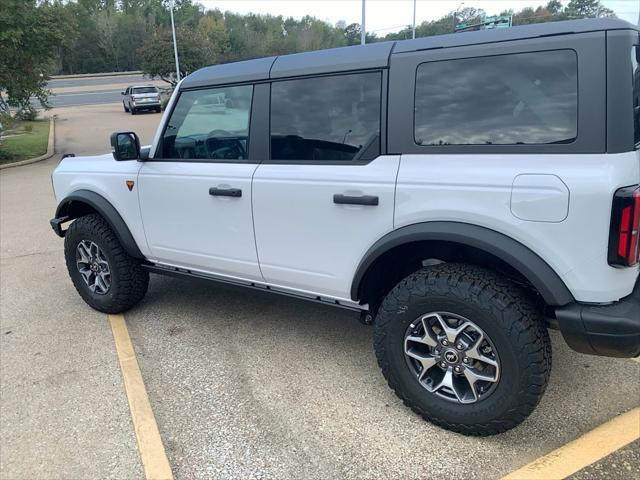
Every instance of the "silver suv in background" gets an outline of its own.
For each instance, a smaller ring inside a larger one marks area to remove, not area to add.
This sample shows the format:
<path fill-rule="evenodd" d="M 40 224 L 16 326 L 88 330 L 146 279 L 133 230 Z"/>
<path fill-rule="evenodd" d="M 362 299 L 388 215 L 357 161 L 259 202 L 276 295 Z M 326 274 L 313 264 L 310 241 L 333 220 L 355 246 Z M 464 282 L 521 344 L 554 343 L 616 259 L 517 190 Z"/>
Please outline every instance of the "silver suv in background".
<path fill-rule="evenodd" d="M 160 92 L 158 88 L 154 86 L 131 86 L 121 93 L 123 96 L 123 107 L 125 112 L 129 112 L 133 115 L 142 110 L 154 110 L 157 112 L 161 112 Z"/>

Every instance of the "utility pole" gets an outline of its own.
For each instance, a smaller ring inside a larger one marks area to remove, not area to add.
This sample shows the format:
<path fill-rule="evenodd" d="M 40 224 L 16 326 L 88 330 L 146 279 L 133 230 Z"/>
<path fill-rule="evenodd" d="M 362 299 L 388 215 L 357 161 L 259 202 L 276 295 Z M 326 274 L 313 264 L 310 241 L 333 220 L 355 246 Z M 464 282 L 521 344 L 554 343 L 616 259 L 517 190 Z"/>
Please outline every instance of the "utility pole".
<path fill-rule="evenodd" d="M 453 13 L 453 31 L 455 34 L 456 30 L 456 18 L 458 13 L 460 9 L 464 4 L 464 2 L 462 2 Z"/>
<path fill-rule="evenodd" d="M 176 77 L 178 83 L 181 79 L 179 65 L 178 54 L 177 50 L 176 35 L 175 28 L 173 11 L 174 5 L 174 0 L 171 0 L 169 5 L 170 7 L 170 13 L 172 32 L 173 42 L 174 54 L 176 69 Z"/>
<path fill-rule="evenodd" d="M 416 6 L 417 0 L 414 0 L 413 5 L 413 21 L 412 34 L 412 38 L 415 39 L 416 29 Z"/>
<path fill-rule="evenodd" d="M 365 0 L 362 0 L 362 12 L 361 33 L 361 45 L 365 45 L 366 41 L 366 37 L 365 16 Z"/>

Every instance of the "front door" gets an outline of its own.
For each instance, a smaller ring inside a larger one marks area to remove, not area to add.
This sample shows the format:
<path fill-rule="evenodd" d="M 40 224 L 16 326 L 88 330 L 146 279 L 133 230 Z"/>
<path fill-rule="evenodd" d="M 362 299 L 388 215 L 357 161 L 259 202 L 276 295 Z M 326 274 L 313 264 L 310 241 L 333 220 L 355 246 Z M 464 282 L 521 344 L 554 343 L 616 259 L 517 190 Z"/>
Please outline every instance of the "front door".
<path fill-rule="evenodd" d="M 400 157 L 381 155 L 381 120 L 384 116 L 383 72 L 360 73 L 278 81 L 272 82 L 270 115 L 271 157 L 261 164 L 254 175 L 253 190 L 254 219 L 260 267 L 265 279 L 270 285 L 338 299 L 349 299 L 352 279 L 362 256 L 373 243 L 393 228 L 394 191 Z"/>
<path fill-rule="evenodd" d="M 148 245 L 156 262 L 238 279 L 251 280 L 262 280 L 257 260 L 251 207 L 252 177 L 258 164 L 249 159 L 249 136 L 253 86 L 244 85 L 182 92 L 168 121 L 153 158 L 144 163 L 138 176 L 141 213 Z"/>

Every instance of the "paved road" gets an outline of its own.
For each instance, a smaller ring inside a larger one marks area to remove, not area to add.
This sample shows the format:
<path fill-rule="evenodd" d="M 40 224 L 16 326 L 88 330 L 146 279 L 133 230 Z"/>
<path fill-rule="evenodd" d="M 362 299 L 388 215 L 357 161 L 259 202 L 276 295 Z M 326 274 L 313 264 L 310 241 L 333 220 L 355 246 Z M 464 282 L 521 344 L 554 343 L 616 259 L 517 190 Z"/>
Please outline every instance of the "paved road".
<path fill-rule="evenodd" d="M 121 102 L 122 98 L 120 89 L 110 90 L 106 90 L 83 92 L 60 93 L 50 96 L 50 102 L 53 107 L 64 107 L 75 106 L 92 105 L 112 103 Z"/>
<path fill-rule="evenodd" d="M 469 438 L 437 428 L 414 415 L 390 391 L 379 372 L 372 349 L 371 328 L 359 324 L 353 314 L 295 300 L 231 288 L 152 275 L 149 293 L 140 305 L 125 315 L 167 454 L 177 479 L 219 478 L 224 479 L 295 479 L 496 478 L 562 445 L 620 413 L 637 406 L 640 398 L 640 362 L 587 356 L 570 351 L 557 334 L 553 333 L 554 367 L 547 393 L 537 410 L 523 425 L 505 434 L 488 438 Z M 0 477 L 15 479 L 64 478 L 140 478 L 142 473 L 107 316 L 91 310 L 79 298 L 68 279 L 62 255 L 62 241 L 51 232 L 47 222 L 54 208 L 49 176 L 57 160 L 0 171 L 0 403 Z M 144 144 L 150 142 L 160 114 L 126 115 L 113 105 L 58 109 L 57 149 L 83 154 L 108 152 L 108 134 L 115 129 L 138 131 Z M 637 456 L 623 453 L 625 465 L 640 469 Z M 613 472 L 605 461 L 602 472 Z"/>
<path fill-rule="evenodd" d="M 53 89 L 63 87 L 94 86 L 123 82 L 127 82 L 131 84 L 144 83 L 149 81 L 142 75 L 137 74 L 135 75 L 122 75 L 98 77 L 86 77 L 57 79 L 53 79 L 48 82 L 48 87 Z"/>

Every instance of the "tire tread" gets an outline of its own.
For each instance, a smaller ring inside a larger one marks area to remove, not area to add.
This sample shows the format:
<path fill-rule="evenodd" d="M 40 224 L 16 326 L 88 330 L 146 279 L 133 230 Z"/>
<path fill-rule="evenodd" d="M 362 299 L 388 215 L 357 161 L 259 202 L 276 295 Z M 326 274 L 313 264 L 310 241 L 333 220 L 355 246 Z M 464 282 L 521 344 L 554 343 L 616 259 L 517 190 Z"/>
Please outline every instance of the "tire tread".
<path fill-rule="evenodd" d="M 405 404 L 424 419 L 441 427 L 467 435 L 484 436 L 500 433 L 515 427 L 527 418 L 537 405 L 546 388 L 551 368 L 551 347 L 547 329 L 540 320 L 538 312 L 525 293 L 492 271 L 466 264 L 444 264 L 439 266 L 424 268 L 406 277 L 384 299 L 374 323 L 374 346 L 378 363 L 389 385 Z M 393 321 L 397 312 L 415 297 L 427 297 L 431 292 L 440 295 L 452 295 L 461 300 L 477 301 L 483 309 L 490 310 L 519 350 L 526 353 L 526 364 L 521 365 L 527 377 L 539 380 L 535 383 L 529 382 L 515 394 L 520 401 L 500 418 L 488 422 L 471 425 L 449 421 L 425 410 L 404 391 L 389 362 L 389 357 L 385 351 L 389 322 Z"/>
<path fill-rule="evenodd" d="M 70 226 L 65 235 L 65 256 L 67 268 L 70 273 L 76 268 L 75 261 L 75 249 L 70 240 L 77 233 L 91 234 L 101 239 L 101 247 L 107 250 L 111 258 L 110 268 L 118 273 L 118 284 L 117 293 L 108 306 L 98 304 L 84 286 L 75 281 L 73 282 L 76 289 L 83 299 L 94 309 L 108 313 L 120 313 L 131 308 L 142 300 L 146 293 L 149 281 L 149 273 L 142 269 L 139 261 L 127 254 L 117 237 L 104 218 L 98 214 L 89 214 L 76 219 Z"/>

